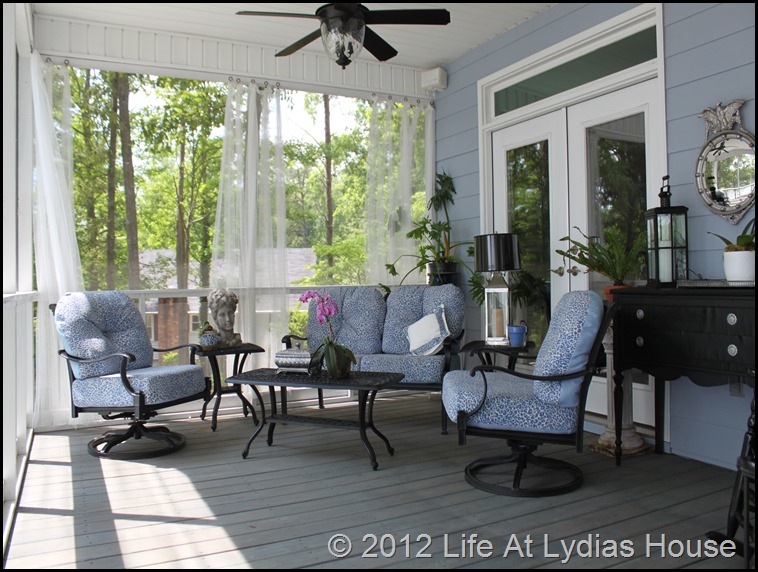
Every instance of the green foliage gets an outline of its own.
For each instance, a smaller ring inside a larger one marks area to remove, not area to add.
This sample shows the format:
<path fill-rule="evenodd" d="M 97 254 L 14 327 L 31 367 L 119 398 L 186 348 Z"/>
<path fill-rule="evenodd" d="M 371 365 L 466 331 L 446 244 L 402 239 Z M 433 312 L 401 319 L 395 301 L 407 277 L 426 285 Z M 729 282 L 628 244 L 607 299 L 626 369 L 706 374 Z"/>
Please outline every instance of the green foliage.
<path fill-rule="evenodd" d="M 308 312 L 302 310 L 302 304 L 299 301 L 295 309 L 289 311 L 289 319 L 287 331 L 291 334 L 302 337 L 306 337 L 307 328 Z"/>
<path fill-rule="evenodd" d="M 443 172 L 436 175 L 435 191 L 427 205 L 427 210 L 432 211 L 437 215 L 442 211 L 444 218 L 440 220 L 434 220 L 427 215 L 414 223 L 414 228 L 409 231 L 406 236 L 419 242 L 416 254 L 407 254 L 399 256 L 394 262 L 385 264 L 389 274 L 393 276 L 398 276 L 397 265 L 400 260 L 407 257 L 416 259 L 414 265 L 401 279 L 401 283 L 414 271 L 424 273 L 429 263 L 457 263 L 465 269 L 469 276 L 468 282 L 471 288 L 472 296 L 477 303 L 482 304 L 484 300 L 484 280 L 483 276 L 476 274 L 464 260 L 455 254 L 457 248 L 466 246 L 468 257 L 474 257 L 473 241 L 467 241 L 455 243 L 451 242 L 451 226 L 447 206 L 454 204 L 455 189 L 452 177 Z"/>
<path fill-rule="evenodd" d="M 585 241 L 578 241 L 567 236 L 560 239 L 568 242 L 570 246 L 567 250 L 556 249 L 557 253 L 586 267 L 590 271 L 595 271 L 611 279 L 615 285 L 622 285 L 625 279 L 639 271 L 644 261 L 646 238 L 645 234 L 637 234 L 630 245 L 619 228 L 614 226 L 609 228 L 605 231 L 604 242 L 591 239 L 576 227 L 577 231 L 584 237 Z"/>
<path fill-rule="evenodd" d="M 179 353 L 175 351 L 170 351 L 172 352 L 167 352 L 163 353 L 161 357 L 161 361 L 162 365 L 177 365 L 179 362 Z"/>
<path fill-rule="evenodd" d="M 734 242 L 723 236 L 712 232 L 708 232 L 723 241 L 725 245 L 724 252 L 745 251 L 755 251 L 755 216 L 746 225 L 740 234 L 736 238 Z"/>

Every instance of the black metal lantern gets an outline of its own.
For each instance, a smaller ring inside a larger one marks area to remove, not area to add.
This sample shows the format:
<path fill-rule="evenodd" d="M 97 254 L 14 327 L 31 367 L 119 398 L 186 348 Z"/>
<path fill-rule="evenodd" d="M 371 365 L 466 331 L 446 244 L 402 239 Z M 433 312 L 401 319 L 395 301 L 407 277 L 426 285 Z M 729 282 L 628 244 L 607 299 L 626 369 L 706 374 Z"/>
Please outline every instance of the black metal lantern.
<path fill-rule="evenodd" d="M 675 287 L 677 280 L 684 280 L 688 278 L 687 207 L 681 206 L 671 207 L 670 202 L 671 193 L 667 175 L 663 177 L 663 185 L 660 192 L 661 206 L 644 212 L 647 238 L 647 282 L 649 286 L 662 287 Z"/>
<path fill-rule="evenodd" d="M 475 272 L 489 273 L 490 277 L 485 288 L 485 322 L 486 342 L 490 344 L 508 344 L 508 328 L 510 317 L 510 304 L 509 287 L 506 277 L 508 271 L 520 269 L 520 263 L 518 241 L 518 235 L 507 233 L 498 233 L 494 234 L 475 236 Z"/>

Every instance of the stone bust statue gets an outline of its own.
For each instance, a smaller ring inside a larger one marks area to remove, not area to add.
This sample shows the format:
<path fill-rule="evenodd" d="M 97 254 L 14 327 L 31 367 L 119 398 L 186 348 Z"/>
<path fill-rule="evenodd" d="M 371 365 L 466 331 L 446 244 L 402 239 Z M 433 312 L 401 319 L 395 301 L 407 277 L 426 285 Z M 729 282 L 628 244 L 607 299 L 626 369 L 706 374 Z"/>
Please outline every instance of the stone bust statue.
<path fill-rule="evenodd" d="M 230 290 L 226 289 L 213 289 L 208 296 L 208 305 L 213 320 L 217 327 L 221 337 L 221 344 L 225 346 L 234 346 L 241 343 L 241 338 L 240 334 L 234 332 L 235 313 L 239 302 L 238 296 Z"/>

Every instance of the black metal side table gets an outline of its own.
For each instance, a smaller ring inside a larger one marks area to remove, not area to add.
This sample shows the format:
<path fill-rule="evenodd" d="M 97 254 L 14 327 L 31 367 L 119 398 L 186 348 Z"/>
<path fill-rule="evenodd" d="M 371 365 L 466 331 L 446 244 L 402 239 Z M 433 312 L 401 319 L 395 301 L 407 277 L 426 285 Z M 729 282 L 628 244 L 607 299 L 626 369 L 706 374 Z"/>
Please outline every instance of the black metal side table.
<path fill-rule="evenodd" d="M 464 345 L 461 349 L 461 353 L 469 352 L 469 356 L 477 355 L 483 365 L 493 365 L 493 354 L 500 354 L 508 357 L 508 369 L 513 370 L 519 357 L 526 357 L 534 354 L 536 347 L 535 343 L 528 340 L 524 346 L 513 346 L 501 344 L 488 344 L 483 340 L 474 340 Z"/>
<path fill-rule="evenodd" d="M 262 347 L 251 343 L 243 343 L 235 346 L 212 349 L 206 349 L 196 352 L 197 356 L 208 358 L 211 367 L 213 379 L 213 390 L 203 406 L 201 419 L 205 418 L 207 405 L 215 396 L 216 400 L 213 409 L 211 427 L 214 432 L 217 427 L 217 417 L 222 395 L 233 393 L 237 395 L 242 403 L 243 413 L 246 417 L 249 411 L 252 415 L 254 424 L 258 426 L 258 419 L 254 407 L 242 392 L 242 385 L 232 385 L 226 388 L 221 388 L 221 378 L 218 357 L 223 356 L 234 355 L 234 362 L 231 377 L 237 375 L 242 372 L 247 357 L 253 353 L 260 353 L 265 351 Z M 255 386 L 251 385 L 253 391 L 259 400 L 265 415 L 265 411 L 261 394 Z"/>

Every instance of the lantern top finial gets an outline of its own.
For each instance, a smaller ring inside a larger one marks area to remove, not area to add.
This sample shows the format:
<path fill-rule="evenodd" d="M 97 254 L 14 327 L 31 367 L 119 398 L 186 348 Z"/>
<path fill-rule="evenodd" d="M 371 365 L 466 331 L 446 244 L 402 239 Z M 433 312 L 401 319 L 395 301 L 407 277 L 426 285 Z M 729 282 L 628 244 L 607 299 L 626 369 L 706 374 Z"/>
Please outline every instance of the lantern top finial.
<path fill-rule="evenodd" d="M 670 207 L 671 205 L 670 197 L 671 197 L 670 185 L 668 184 L 669 176 L 668 174 L 662 178 L 662 186 L 659 194 L 661 205 L 661 207 Z"/>

